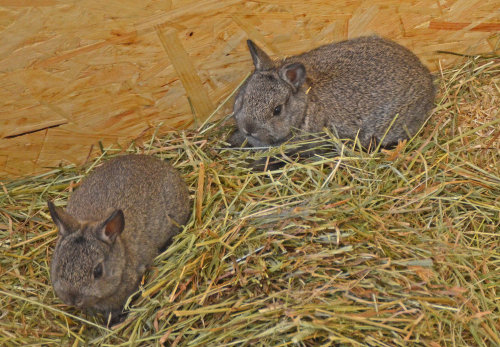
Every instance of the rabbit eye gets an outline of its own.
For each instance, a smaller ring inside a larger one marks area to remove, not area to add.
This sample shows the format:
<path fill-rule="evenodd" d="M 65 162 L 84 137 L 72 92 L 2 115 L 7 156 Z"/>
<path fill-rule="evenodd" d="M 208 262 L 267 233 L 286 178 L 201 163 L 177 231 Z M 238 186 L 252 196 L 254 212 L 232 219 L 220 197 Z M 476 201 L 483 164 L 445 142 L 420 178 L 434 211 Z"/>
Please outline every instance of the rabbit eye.
<path fill-rule="evenodd" d="M 94 269 L 93 271 L 94 279 L 97 279 L 101 277 L 103 272 L 102 263 L 99 263 Z"/>
<path fill-rule="evenodd" d="M 279 105 L 275 107 L 273 111 L 273 115 L 276 116 L 280 114 L 282 110 L 282 105 Z"/>

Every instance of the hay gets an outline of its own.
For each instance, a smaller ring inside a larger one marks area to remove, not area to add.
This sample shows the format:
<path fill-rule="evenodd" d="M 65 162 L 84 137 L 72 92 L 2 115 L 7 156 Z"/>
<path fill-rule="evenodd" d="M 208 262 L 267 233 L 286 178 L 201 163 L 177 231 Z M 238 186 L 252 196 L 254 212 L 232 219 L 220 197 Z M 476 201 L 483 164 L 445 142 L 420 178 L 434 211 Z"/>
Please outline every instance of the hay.
<path fill-rule="evenodd" d="M 81 178 L 102 161 L 119 153 L 118 149 L 102 148 L 100 157 L 81 166 L 59 167 L 38 176 L 2 182 L 0 200 L 1 283 L 0 294 L 0 345 L 56 345 L 189 346 L 274 345 L 354 345 L 388 346 L 411 345 L 440 346 L 468 345 L 485 346 L 499 345 L 500 317 L 499 301 L 500 151 L 498 106 L 500 57 L 473 57 L 457 68 L 441 72 L 440 94 L 435 113 L 417 137 L 393 150 L 370 155 L 345 146 L 336 157 L 318 157 L 271 172 L 252 173 L 245 169 L 246 162 L 262 157 L 264 153 L 222 149 L 228 128 L 205 123 L 200 132 L 190 131 L 158 137 L 130 146 L 125 152 L 148 153 L 171 161 L 182 173 L 193 196 L 193 217 L 171 247 L 159 256 L 140 287 L 141 296 L 130 304 L 131 311 L 126 321 L 109 329 L 104 327 L 102 317 L 92 317 L 64 305 L 55 297 L 49 281 L 48 264 L 57 235 L 45 205 L 48 199 L 64 203 Z M 278 153 L 284 149 L 275 148 L 270 153 Z"/>

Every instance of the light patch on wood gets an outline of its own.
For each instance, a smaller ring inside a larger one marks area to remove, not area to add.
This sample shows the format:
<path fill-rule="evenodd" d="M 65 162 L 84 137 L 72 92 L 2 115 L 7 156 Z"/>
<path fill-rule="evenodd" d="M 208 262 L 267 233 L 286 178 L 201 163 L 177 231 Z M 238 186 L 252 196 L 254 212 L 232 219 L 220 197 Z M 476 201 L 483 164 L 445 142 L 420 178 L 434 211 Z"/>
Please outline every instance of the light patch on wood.
<path fill-rule="evenodd" d="M 155 28 L 161 42 L 185 89 L 189 99 L 195 112 L 195 117 L 198 117 L 198 121 L 202 121 L 211 114 L 214 107 L 202 82 L 199 77 L 191 60 L 178 38 L 178 34 L 176 30 L 170 28 L 166 30 L 166 34 L 164 34 L 160 26 L 156 26 Z"/>
<path fill-rule="evenodd" d="M 275 46 L 267 42 L 264 37 L 256 28 L 253 24 L 240 15 L 233 15 L 232 18 L 247 34 L 248 38 L 254 41 L 263 46 L 263 48 L 269 52 L 269 54 L 277 54 L 279 53 Z"/>
<path fill-rule="evenodd" d="M 370 29 L 367 29 L 370 24 L 376 17 L 379 11 L 379 7 L 377 5 L 373 5 L 365 9 L 361 7 L 355 12 L 349 21 L 348 34 L 348 38 L 353 38 L 371 33 Z"/>

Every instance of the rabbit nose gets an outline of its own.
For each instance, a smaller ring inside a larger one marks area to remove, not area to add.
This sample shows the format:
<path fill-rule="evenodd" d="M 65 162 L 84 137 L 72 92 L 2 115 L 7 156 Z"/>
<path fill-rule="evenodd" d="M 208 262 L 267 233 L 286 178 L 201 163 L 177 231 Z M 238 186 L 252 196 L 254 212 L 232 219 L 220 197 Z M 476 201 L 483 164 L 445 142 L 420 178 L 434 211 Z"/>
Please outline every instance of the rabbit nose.
<path fill-rule="evenodd" d="M 255 132 L 255 126 L 252 124 L 246 123 L 243 127 L 243 129 L 242 130 L 245 135 L 249 135 L 254 136 Z"/>
<path fill-rule="evenodd" d="M 82 298 L 76 293 L 74 292 L 70 292 L 72 293 L 68 293 L 68 298 L 69 304 L 73 306 L 80 307 L 82 306 L 83 302 Z"/>
<path fill-rule="evenodd" d="M 82 298 L 76 298 L 75 301 L 75 306 L 81 308 L 84 306 L 84 302 Z"/>

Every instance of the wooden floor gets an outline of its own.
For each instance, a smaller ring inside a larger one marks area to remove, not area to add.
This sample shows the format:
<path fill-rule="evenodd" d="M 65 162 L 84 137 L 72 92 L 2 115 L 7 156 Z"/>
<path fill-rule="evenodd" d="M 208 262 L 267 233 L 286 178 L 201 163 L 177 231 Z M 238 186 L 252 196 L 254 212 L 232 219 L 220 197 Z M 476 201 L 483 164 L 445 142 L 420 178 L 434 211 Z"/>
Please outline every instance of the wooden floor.
<path fill-rule="evenodd" d="M 441 50 L 469 54 L 488 52 L 499 48 L 500 16 L 500 0 L 343 1 L 293 0 L 276 1 L 200 0 L 187 1 L 119 0 L 0 0 L 0 177 L 11 177 L 42 172 L 61 163 L 82 163 L 102 145 L 119 144 L 124 145 L 158 127 L 160 132 L 193 126 L 206 118 L 235 89 L 252 67 L 245 40 L 251 38 L 276 57 L 305 51 L 324 43 L 374 33 L 391 38 L 411 49 L 434 71 L 457 62 L 458 56 L 436 53 Z M 223 107 L 218 116 L 230 111 L 230 107 Z"/>

